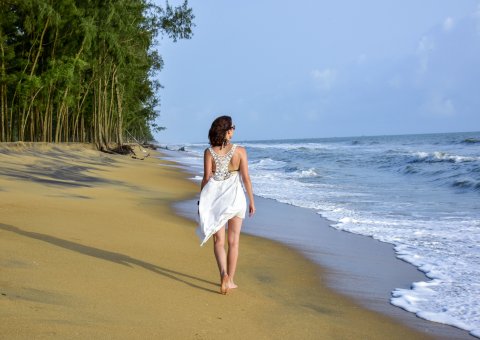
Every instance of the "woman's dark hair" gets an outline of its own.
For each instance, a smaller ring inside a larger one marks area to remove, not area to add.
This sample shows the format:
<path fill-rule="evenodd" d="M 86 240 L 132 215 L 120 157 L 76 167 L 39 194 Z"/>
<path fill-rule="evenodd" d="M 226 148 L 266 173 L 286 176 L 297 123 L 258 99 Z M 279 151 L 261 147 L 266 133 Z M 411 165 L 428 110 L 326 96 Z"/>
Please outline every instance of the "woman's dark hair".
<path fill-rule="evenodd" d="M 227 143 L 226 137 L 226 133 L 232 128 L 232 120 L 230 116 L 220 116 L 214 120 L 209 131 L 208 135 L 209 141 L 211 146 L 225 146 Z"/>

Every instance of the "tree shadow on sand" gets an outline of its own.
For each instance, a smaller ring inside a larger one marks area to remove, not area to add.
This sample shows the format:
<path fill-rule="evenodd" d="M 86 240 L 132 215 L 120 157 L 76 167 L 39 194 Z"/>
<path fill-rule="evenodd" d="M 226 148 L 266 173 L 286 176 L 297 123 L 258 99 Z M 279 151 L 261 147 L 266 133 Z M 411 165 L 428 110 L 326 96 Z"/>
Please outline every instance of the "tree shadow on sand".
<path fill-rule="evenodd" d="M 45 234 L 34 232 L 25 231 L 14 226 L 0 223 L 0 230 L 8 231 L 20 235 L 52 244 L 56 246 L 60 247 L 86 255 L 98 258 L 104 260 L 131 267 L 135 265 L 176 281 L 180 282 L 189 286 L 209 292 L 218 293 L 217 291 L 203 287 L 191 282 L 185 280 L 185 278 L 216 286 L 219 286 L 216 283 L 190 275 L 155 265 L 120 253 L 112 252 L 70 241 L 58 238 Z"/>

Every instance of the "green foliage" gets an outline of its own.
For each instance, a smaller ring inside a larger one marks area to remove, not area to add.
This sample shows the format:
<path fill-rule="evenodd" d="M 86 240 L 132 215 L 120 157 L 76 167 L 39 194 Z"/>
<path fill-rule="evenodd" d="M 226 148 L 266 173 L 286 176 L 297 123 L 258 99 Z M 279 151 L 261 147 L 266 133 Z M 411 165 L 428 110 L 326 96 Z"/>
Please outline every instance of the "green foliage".
<path fill-rule="evenodd" d="M 0 0 L 0 141 L 38 141 L 57 142 L 70 141 L 93 142 L 100 148 L 107 148 L 110 143 L 122 143 L 125 132 L 143 140 L 152 139 L 152 132 L 164 129 L 153 122 L 159 113 L 155 110 L 159 101 L 157 94 L 161 86 L 153 77 L 163 66 L 163 59 L 152 47 L 158 35 L 165 35 L 174 40 L 191 38 L 194 16 L 186 0 L 181 6 L 173 7 L 166 3 L 163 8 L 144 0 Z"/>

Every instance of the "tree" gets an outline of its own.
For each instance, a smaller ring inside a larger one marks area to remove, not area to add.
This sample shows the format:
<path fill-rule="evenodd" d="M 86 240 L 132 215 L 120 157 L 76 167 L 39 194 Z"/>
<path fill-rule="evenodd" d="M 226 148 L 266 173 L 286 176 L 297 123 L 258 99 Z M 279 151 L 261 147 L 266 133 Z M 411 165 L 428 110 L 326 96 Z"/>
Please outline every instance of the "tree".
<path fill-rule="evenodd" d="M 140 138 L 152 138 L 151 128 L 161 129 L 153 123 L 158 114 L 155 108 L 158 103 L 157 91 L 161 86 L 153 75 L 163 67 L 162 57 L 151 47 L 159 35 L 165 35 L 174 40 L 191 38 L 194 15 L 186 0 L 181 6 L 173 7 L 166 3 L 163 8 L 145 0 L 0 0 L 0 141 L 89 142 L 94 142 L 100 150 L 114 144 L 121 144 L 126 131 Z"/>

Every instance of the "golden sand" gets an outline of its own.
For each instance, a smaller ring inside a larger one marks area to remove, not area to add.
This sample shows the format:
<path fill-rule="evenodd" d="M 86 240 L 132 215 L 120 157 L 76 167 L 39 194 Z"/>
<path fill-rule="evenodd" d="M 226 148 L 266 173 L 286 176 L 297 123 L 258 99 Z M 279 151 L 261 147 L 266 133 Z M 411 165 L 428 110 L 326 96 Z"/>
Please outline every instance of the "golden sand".
<path fill-rule="evenodd" d="M 0 145 L 0 338 L 10 339 L 53 338 L 139 339 L 156 338 L 214 339 L 225 338 L 253 339 L 286 338 L 312 339 L 419 339 L 425 336 L 376 313 L 363 309 L 349 299 L 333 292 L 322 283 L 322 274 L 316 266 L 291 249 L 268 240 L 242 235 L 236 282 L 241 287 L 225 296 L 219 293 L 219 278 L 210 242 L 202 249 L 194 232 L 195 223 L 175 215 L 169 206 L 172 202 L 190 197 L 199 191 L 198 186 L 187 180 L 185 175 L 169 162 L 152 157 L 137 161 L 129 157 L 100 153 L 88 145 L 22 145 Z"/>

